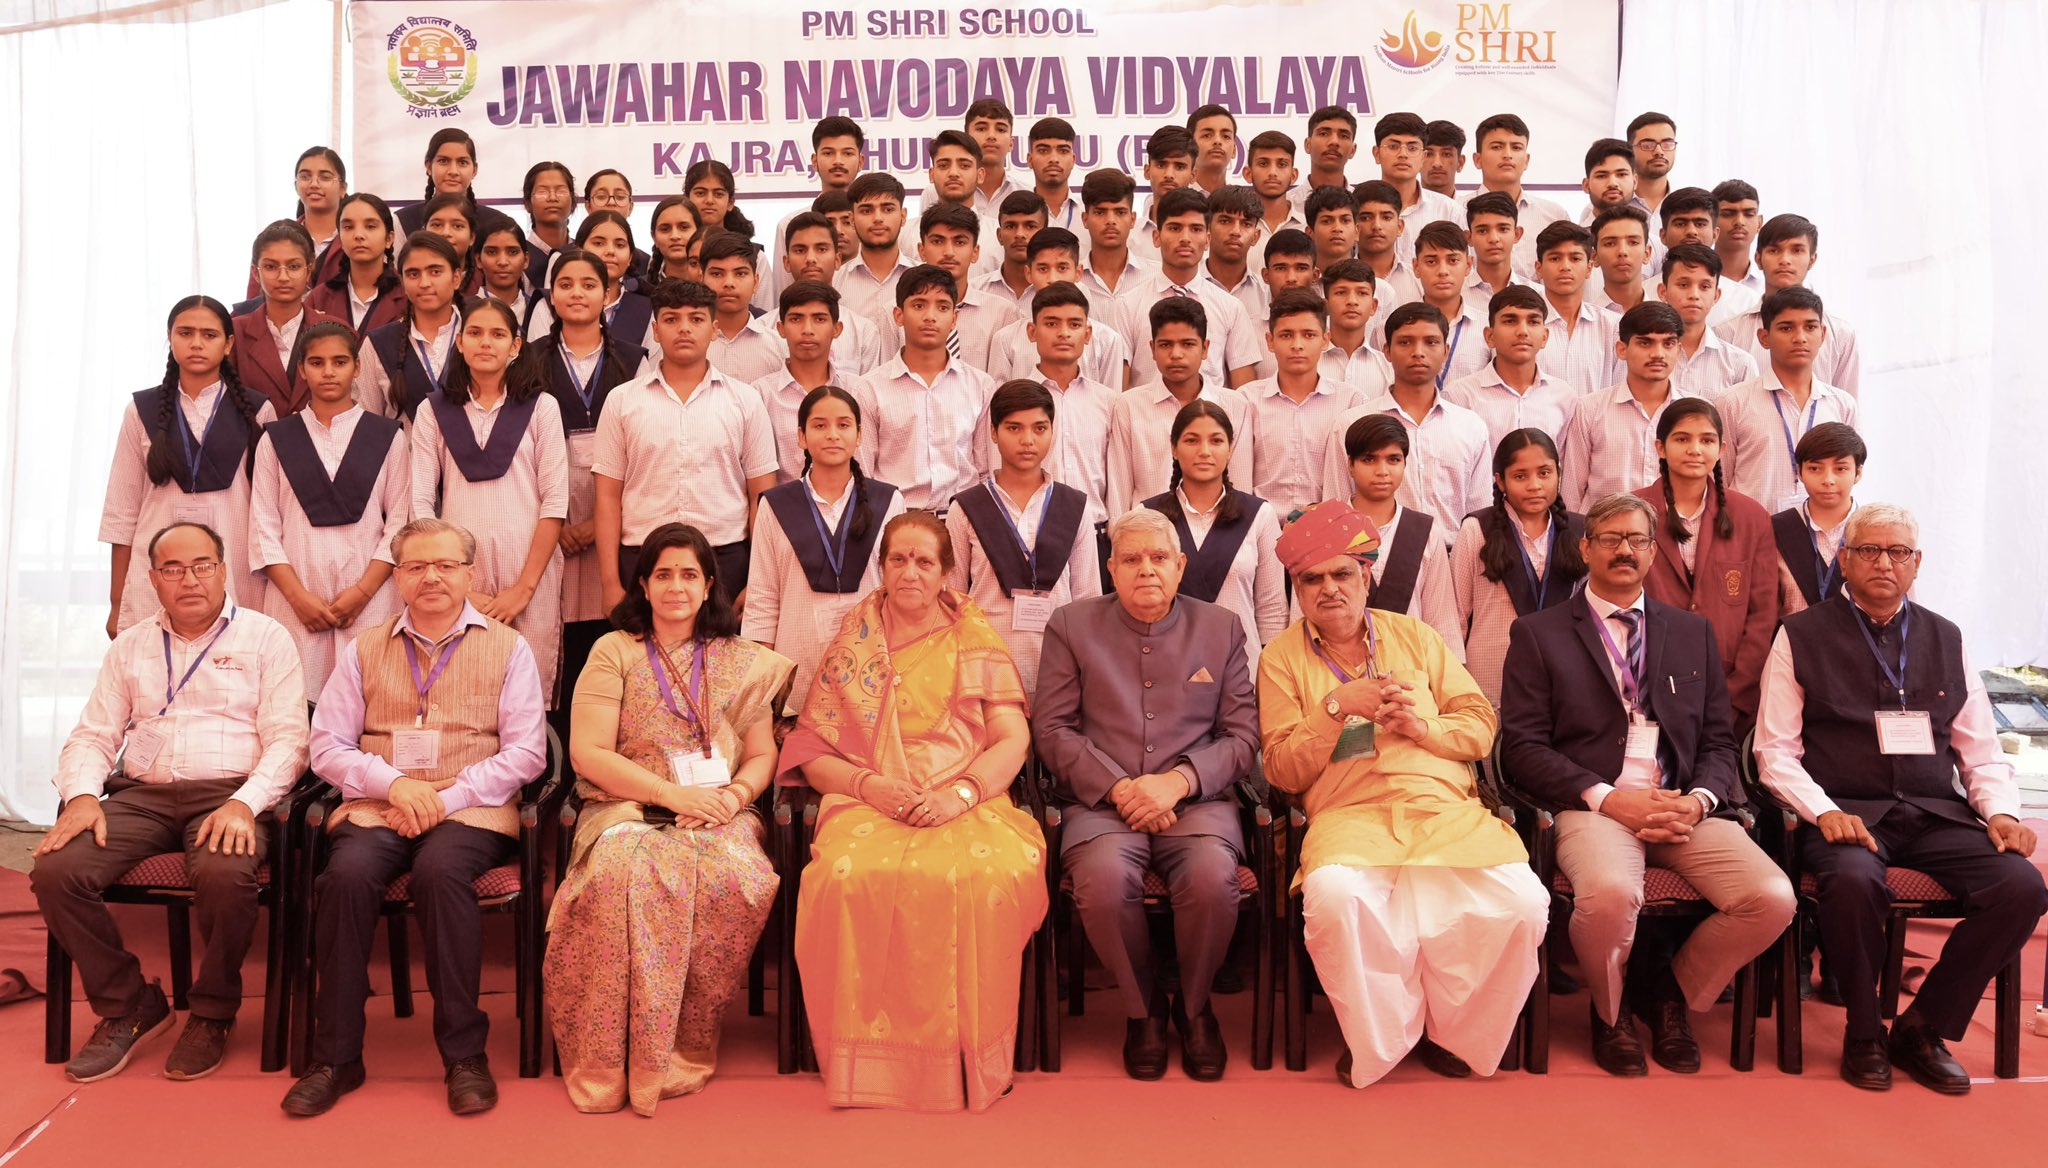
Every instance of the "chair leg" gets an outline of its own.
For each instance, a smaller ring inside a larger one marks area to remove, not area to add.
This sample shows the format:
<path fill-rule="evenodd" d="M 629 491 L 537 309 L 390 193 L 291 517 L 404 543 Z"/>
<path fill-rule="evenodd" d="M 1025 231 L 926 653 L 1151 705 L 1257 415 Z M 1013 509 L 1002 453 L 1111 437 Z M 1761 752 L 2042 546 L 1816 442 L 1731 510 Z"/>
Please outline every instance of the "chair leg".
<path fill-rule="evenodd" d="M 1888 919 L 1886 930 L 1886 956 L 1880 973 L 1879 1002 L 1881 1017 L 1888 1021 L 1896 1017 L 1901 990 L 1904 961 L 1906 921 L 1903 915 L 1895 911 Z"/>
<path fill-rule="evenodd" d="M 414 1013 L 409 946 L 409 930 L 404 913 L 394 913 L 388 917 L 388 945 L 394 1016 L 409 1019 Z"/>
<path fill-rule="evenodd" d="M 1999 1079 L 2016 1079 L 2019 1075 L 2019 1052 L 2021 1007 L 2020 996 L 2021 961 L 2017 953 L 2012 961 L 1995 976 L 1995 1041 L 1994 1074 Z"/>
<path fill-rule="evenodd" d="M 1261 893 L 1252 901 L 1252 911 L 1255 917 L 1255 935 L 1256 947 L 1253 986 L 1253 1041 L 1251 1058 L 1253 1069 L 1263 1071 L 1272 1067 L 1274 1040 L 1273 925 L 1274 907 L 1270 899 L 1273 893 L 1268 881 L 1262 881 Z"/>
<path fill-rule="evenodd" d="M 1307 1070 L 1306 1046 L 1307 1000 L 1309 995 L 1302 900 L 1298 894 L 1290 894 L 1288 898 L 1286 946 L 1283 997 L 1285 1040 L 1284 1066 L 1291 1071 Z"/>
<path fill-rule="evenodd" d="M 546 1025 L 542 1008 L 542 965 L 545 949 L 545 943 L 541 888 L 535 887 L 523 891 L 513 908 L 520 926 L 515 929 L 517 940 L 515 960 L 519 974 L 520 1060 L 519 1075 L 523 1078 L 540 1078 L 541 1056 Z"/>
<path fill-rule="evenodd" d="M 1778 1043 L 1778 1065 L 1782 1073 L 1794 1075 L 1803 1074 L 1803 1048 L 1802 1005 L 1800 994 L 1799 950 L 1802 943 L 1801 913 L 1796 912 L 1779 944 L 1777 979 L 1778 1006 L 1775 1021 Z"/>
<path fill-rule="evenodd" d="M 769 934 L 765 929 L 763 934 L 758 938 L 749 960 L 747 990 L 747 1014 L 756 1018 L 765 1014 L 765 991 L 766 939 Z"/>
<path fill-rule="evenodd" d="M 272 1073 L 282 1069 L 286 1060 L 286 1030 L 289 1011 L 289 940 L 292 934 L 289 919 L 291 910 L 282 885 L 274 877 L 269 892 L 265 969 L 265 994 L 259 1067 L 264 1073 Z"/>
<path fill-rule="evenodd" d="M 72 965 L 68 954 L 52 933 L 46 941 L 46 982 L 45 1063 L 63 1064 L 71 1058 L 70 1039 L 72 1003 L 71 993 Z"/>
<path fill-rule="evenodd" d="M 1758 1007 L 1758 961 L 1754 959 L 1737 970 L 1734 982 L 1734 1021 L 1732 1029 L 1730 1061 L 1734 1069 L 1743 1072 L 1752 1071 L 1754 1063 Z"/>
<path fill-rule="evenodd" d="M 1085 1007 L 1085 975 L 1087 950 L 1085 934 L 1077 911 L 1063 892 L 1064 914 L 1068 930 L 1067 943 L 1065 947 L 1067 1000 L 1068 1014 L 1077 1017 L 1084 1016 Z"/>
<path fill-rule="evenodd" d="M 174 901 L 166 904 L 170 969 L 172 981 L 172 1004 L 174 1009 L 181 1011 L 189 1010 L 189 992 L 192 978 L 190 913 L 187 905 L 181 901 Z"/>
<path fill-rule="evenodd" d="M 1049 914 L 1038 930 L 1039 947 L 1036 955 L 1039 967 L 1038 1023 L 1040 1027 L 1040 1070 L 1051 1073 L 1060 1072 L 1062 1065 L 1062 1023 L 1059 996 L 1059 971 L 1056 939 L 1058 931 Z"/>
<path fill-rule="evenodd" d="M 1550 1040 L 1551 1008 L 1549 978 L 1550 949 L 1547 938 L 1539 943 L 1537 954 L 1537 972 L 1525 1010 L 1528 1022 L 1525 1067 L 1530 1074 L 1547 1075 Z"/>
<path fill-rule="evenodd" d="M 287 1061 L 290 1073 L 295 1077 L 304 1075 L 309 1064 L 309 1049 L 313 1035 L 317 978 L 316 946 L 314 928 L 317 907 L 308 893 L 308 899 L 297 914 L 291 976 L 292 985 L 289 1001 L 290 1021 L 288 1027 Z"/>
<path fill-rule="evenodd" d="M 1036 950 L 1038 939 L 1034 936 L 1028 939 L 1020 960 L 1018 1007 L 1016 1035 L 1014 1040 L 1013 1069 L 1019 1072 L 1036 1071 L 1039 1060 L 1036 999 L 1039 992 Z"/>

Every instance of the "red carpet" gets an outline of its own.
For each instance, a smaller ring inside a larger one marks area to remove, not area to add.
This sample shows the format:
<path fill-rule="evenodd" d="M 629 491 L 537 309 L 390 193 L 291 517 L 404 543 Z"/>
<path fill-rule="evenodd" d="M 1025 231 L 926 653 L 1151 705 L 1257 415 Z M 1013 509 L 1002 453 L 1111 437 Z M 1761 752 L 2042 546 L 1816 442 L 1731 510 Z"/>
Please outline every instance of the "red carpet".
<path fill-rule="evenodd" d="M 1905 1080 L 1884 1096 L 1857 1091 L 1835 1078 L 1842 1014 L 1815 1002 L 1805 1009 L 1807 1074 L 1791 1078 L 1776 1071 L 1772 1022 L 1760 1024 L 1757 1071 L 1739 1075 L 1726 1064 L 1729 1012 L 1722 1008 L 1698 1022 L 1707 1067 L 1700 1075 L 1614 1081 L 1590 1063 L 1584 995 L 1556 1000 L 1551 1073 L 1451 1084 L 1411 1065 L 1361 1093 L 1338 1086 L 1331 1071 L 1339 1041 L 1327 1009 L 1311 1017 L 1310 1072 L 1252 1071 L 1248 1066 L 1249 997 L 1220 999 L 1234 1062 L 1224 1084 L 1194 1085 L 1175 1070 L 1160 1084 L 1129 1083 L 1117 1062 L 1122 1029 L 1099 993 L 1085 1019 L 1067 1019 L 1064 1073 L 1021 1075 L 1016 1093 L 982 1117 L 839 1112 L 825 1106 L 815 1077 L 774 1075 L 774 1017 L 731 1017 L 720 1076 L 703 1095 L 666 1102 L 655 1119 L 574 1114 L 554 1079 L 517 1080 L 510 969 L 498 965 L 485 973 L 503 1103 L 489 1116 L 460 1121 L 446 1114 L 423 985 L 415 1018 L 394 1019 L 386 997 L 371 1001 L 367 1086 L 319 1121 L 286 1121 L 276 1106 L 290 1079 L 257 1071 L 258 1002 L 249 1001 L 226 1068 L 205 1081 L 172 1084 L 159 1071 L 172 1039 L 153 1041 L 121 1077 L 80 1087 L 41 1062 L 42 1001 L 0 1010 L 0 1166 L 347 1165 L 584 1165 L 596 1155 L 614 1163 L 796 1165 L 1055 1165 L 1074 1158 L 1110 1164 L 1493 1165 L 1902 1165 L 2040 1162 L 2038 1122 L 2048 1098 L 2048 1039 L 2022 1036 L 2022 1080 L 1991 1080 L 1990 1001 L 1956 1054 L 1981 1078 L 1968 1099 L 1943 1099 Z M 41 985 L 43 935 L 22 875 L 0 870 L 0 966 L 19 966 Z M 123 909 L 122 921 L 153 977 L 164 971 L 161 912 Z M 2039 941 L 2028 950 L 2026 1022 L 2041 982 Z M 509 921 L 490 917 L 489 951 L 509 952 Z M 1944 933 L 1931 927 L 1912 934 L 1913 953 L 1936 952 Z M 81 1040 L 93 1022 L 80 1000 L 73 1027 Z M 245 978 L 260 993 L 260 943 Z"/>

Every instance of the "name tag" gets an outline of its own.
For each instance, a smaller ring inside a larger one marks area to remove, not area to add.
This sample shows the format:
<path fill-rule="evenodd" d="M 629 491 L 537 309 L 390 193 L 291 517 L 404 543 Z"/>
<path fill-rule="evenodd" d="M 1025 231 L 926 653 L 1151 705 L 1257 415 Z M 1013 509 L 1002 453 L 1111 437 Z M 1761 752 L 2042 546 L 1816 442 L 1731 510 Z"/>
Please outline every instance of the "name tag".
<path fill-rule="evenodd" d="M 172 516 L 177 524 L 200 524 L 211 525 L 212 511 L 211 504 L 203 500 L 189 500 L 175 503 Z"/>
<path fill-rule="evenodd" d="M 1927 711 L 1877 711 L 1875 715 L 1881 755 L 1932 755 L 1936 753 L 1930 715 Z"/>
<path fill-rule="evenodd" d="M 438 769 L 440 739 L 438 730 L 426 729 L 398 730 L 393 734 L 392 755 L 392 766 L 409 774 L 416 771 L 430 771 Z"/>
<path fill-rule="evenodd" d="M 1333 750 L 1331 761 L 1336 762 L 1376 756 L 1376 724 L 1367 719 L 1353 716 L 1348 719 Z"/>
<path fill-rule="evenodd" d="M 587 470 L 593 468 L 594 460 L 595 430 L 578 430 L 567 433 L 567 448 L 570 465 L 579 470 Z"/>
<path fill-rule="evenodd" d="M 1050 617 L 1057 606 L 1051 593 L 1017 590 L 1012 593 L 1013 610 L 1011 623 L 1014 632 L 1041 632 L 1047 627 Z"/>
<path fill-rule="evenodd" d="M 859 594 L 823 594 L 817 596 L 816 605 L 813 611 L 814 629 L 818 641 L 822 644 L 828 643 L 837 636 L 847 615 L 861 598 Z"/>
<path fill-rule="evenodd" d="M 726 761 L 715 748 L 708 757 L 698 751 L 670 751 L 667 755 L 674 781 L 679 785 L 687 787 L 722 787 L 731 783 L 731 773 Z"/>
<path fill-rule="evenodd" d="M 123 754 L 123 772 L 129 775 L 138 777 L 152 767 L 166 741 L 166 734 L 155 725 L 133 727 L 128 734 Z"/>
<path fill-rule="evenodd" d="M 1625 745 L 1625 759 L 1655 760 L 1660 738 L 1660 728 L 1654 721 L 1640 720 L 1629 723 Z"/>

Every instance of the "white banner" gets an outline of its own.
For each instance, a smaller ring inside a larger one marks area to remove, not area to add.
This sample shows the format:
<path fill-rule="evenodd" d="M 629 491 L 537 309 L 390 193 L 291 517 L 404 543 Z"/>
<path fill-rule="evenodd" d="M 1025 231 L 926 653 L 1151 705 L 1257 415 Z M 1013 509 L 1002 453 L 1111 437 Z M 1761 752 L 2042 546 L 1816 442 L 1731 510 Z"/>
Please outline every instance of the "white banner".
<path fill-rule="evenodd" d="M 1138 173 L 1149 133 L 1212 101 L 1239 118 L 1239 147 L 1268 128 L 1302 139 L 1309 113 L 1328 104 L 1352 109 L 1362 124 L 1354 179 L 1369 171 L 1370 126 L 1382 114 L 1403 109 L 1472 128 L 1489 114 L 1515 112 L 1532 128 L 1528 186 L 1578 188 L 1584 147 L 1614 132 L 1619 0 L 1525 0 L 1496 4 L 1390 0 L 1319 0 L 1265 5 L 1129 0 L 1054 8 L 951 3 L 869 10 L 774 0 L 532 2 L 528 0 L 358 0 L 349 6 L 356 92 L 351 185 L 403 199 L 424 188 L 422 149 L 434 129 L 459 125 L 477 140 L 480 199 L 514 204 L 526 167 L 545 158 L 565 161 L 578 176 L 609 166 L 625 172 L 642 200 L 679 192 L 686 168 L 708 157 L 733 168 L 742 199 L 815 194 L 809 131 L 819 117 L 851 116 L 867 132 L 868 168 L 892 171 L 914 191 L 924 185 L 926 143 L 937 130 L 959 127 L 966 106 L 987 96 L 1016 111 L 1014 164 L 1022 172 L 1028 126 L 1039 117 L 1062 116 L 1078 129 L 1076 178 L 1101 165 Z"/>

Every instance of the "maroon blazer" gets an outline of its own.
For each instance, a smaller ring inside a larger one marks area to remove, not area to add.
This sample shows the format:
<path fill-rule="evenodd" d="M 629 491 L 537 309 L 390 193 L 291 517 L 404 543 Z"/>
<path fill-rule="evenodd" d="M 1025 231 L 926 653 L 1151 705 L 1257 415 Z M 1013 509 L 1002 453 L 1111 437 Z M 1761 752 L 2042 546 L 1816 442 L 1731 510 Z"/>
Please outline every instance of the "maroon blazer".
<path fill-rule="evenodd" d="M 260 305 L 252 311 L 233 317 L 235 369 L 243 385 L 264 394 L 271 402 L 279 418 L 284 418 L 304 407 L 309 402 L 309 394 L 297 378 L 295 370 L 287 370 L 278 359 L 277 351 L 265 319 L 264 309 Z M 346 325 L 346 320 L 307 306 L 302 306 L 301 331 L 313 324 L 329 321 Z"/>
<path fill-rule="evenodd" d="M 348 259 L 337 234 L 316 257 L 311 284 L 311 288 L 316 288 L 332 279 L 347 267 Z M 263 295 L 260 280 L 252 267 L 244 299 L 254 299 Z"/>
<path fill-rule="evenodd" d="M 1645 579 L 1645 590 L 1652 599 L 1705 616 L 1713 625 L 1739 733 L 1754 721 L 1760 700 L 1760 681 L 1778 621 L 1780 560 L 1769 515 L 1759 503 L 1735 491 L 1726 492 L 1727 505 L 1735 527 L 1732 540 L 1717 539 L 1714 529 L 1717 512 L 1714 491 L 1709 488 L 1697 538 L 1696 571 L 1689 577 L 1678 545 L 1666 529 L 1666 503 L 1662 481 L 1633 492 L 1656 510 L 1656 557 Z"/>
<path fill-rule="evenodd" d="M 409 303 L 395 273 L 388 273 L 381 283 L 378 298 L 372 305 L 356 331 L 359 338 L 365 338 L 376 328 L 404 317 Z M 347 272 L 345 268 L 339 276 L 310 290 L 304 300 L 308 307 L 347 322 L 351 319 Z"/>

